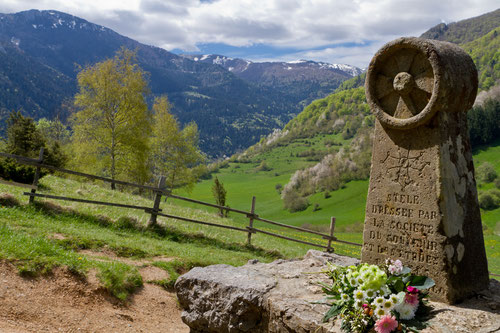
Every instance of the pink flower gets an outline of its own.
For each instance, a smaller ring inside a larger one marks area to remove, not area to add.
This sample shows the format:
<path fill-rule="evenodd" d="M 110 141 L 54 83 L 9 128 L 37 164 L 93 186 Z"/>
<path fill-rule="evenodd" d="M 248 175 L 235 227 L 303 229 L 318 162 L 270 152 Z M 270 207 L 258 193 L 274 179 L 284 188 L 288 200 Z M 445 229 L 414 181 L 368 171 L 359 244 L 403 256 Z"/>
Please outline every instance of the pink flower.
<path fill-rule="evenodd" d="M 395 317 L 390 315 L 386 315 L 381 317 L 376 321 L 375 326 L 375 331 L 378 333 L 389 333 L 396 329 L 398 327 L 398 323 Z"/>
<path fill-rule="evenodd" d="M 417 293 L 406 293 L 404 301 L 405 301 L 405 303 L 413 305 L 413 306 L 417 306 L 419 303 L 419 298 Z"/>
<path fill-rule="evenodd" d="M 411 286 L 408 286 L 407 289 L 408 292 L 411 293 L 419 293 L 419 289 L 416 288 Z"/>
<path fill-rule="evenodd" d="M 391 264 L 388 266 L 388 270 L 390 274 L 396 275 L 400 275 L 401 274 L 403 270 L 403 266 L 401 261 L 399 260 L 390 260 Z"/>

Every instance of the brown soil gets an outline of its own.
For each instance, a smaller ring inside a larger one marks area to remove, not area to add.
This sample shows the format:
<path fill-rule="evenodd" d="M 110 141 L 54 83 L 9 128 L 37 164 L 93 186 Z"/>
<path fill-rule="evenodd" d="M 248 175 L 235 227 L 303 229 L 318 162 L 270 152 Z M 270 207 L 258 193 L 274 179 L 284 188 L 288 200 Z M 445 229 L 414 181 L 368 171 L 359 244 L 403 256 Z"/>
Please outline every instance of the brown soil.
<path fill-rule="evenodd" d="M 175 295 L 160 287 L 146 282 L 165 277 L 165 273 L 155 267 L 143 265 L 140 269 L 144 282 L 144 287 L 132 296 L 126 304 L 121 303 L 109 295 L 99 284 L 94 273 L 91 272 L 86 280 L 80 279 L 63 269 L 56 269 L 50 276 L 28 279 L 19 276 L 15 267 L 8 262 L 0 261 L 0 333 L 41 332 L 169 332 L 176 333 L 189 332 L 189 328 L 182 323 Z"/>

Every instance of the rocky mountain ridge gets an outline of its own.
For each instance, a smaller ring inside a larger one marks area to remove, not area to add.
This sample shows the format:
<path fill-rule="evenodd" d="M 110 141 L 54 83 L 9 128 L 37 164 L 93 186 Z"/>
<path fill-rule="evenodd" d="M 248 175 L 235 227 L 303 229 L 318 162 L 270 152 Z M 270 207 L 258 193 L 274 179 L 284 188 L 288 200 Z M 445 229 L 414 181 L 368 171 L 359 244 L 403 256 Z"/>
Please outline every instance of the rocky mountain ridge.
<path fill-rule="evenodd" d="M 333 64 L 308 60 L 300 60 L 288 62 L 254 62 L 249 60 L 237 58 L 232 58 L 217 54 L 201 55 L 196 54 L 192 55 L 181 55 L 194 61 L 212 64 L 219 65 L 243 79 L 263 87 L 270 87 L 278 89 L 282 94 L 291 94 L 294 102 L 299 104 L 304 107 L 311 103 L 315 99 L 324 97 L 335 90 L 342 82 L 346 80 L 361 74 L 364 70 L 354 66 L 343 64 Z"/>

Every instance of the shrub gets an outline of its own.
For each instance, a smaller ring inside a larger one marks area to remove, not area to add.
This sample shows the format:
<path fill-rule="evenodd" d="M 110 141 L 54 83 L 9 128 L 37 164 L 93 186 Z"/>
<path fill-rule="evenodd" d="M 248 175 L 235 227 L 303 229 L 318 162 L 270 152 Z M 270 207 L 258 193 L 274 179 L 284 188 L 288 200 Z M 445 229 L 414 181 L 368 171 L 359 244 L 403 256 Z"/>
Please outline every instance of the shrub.
<path fill-rule="evenodd" d="M 275 186 L 276 191 L 280 194 L 281 194 L 283 187 L 281 183 L 277 183 Z"/>
<path fill-rule="evenodd" d="M 498 176 L 492 164 L 488 162 L 483 162 L 477 169 L 478 178 L 482 181 L 488 183 L 493 182 L 497 177 Z"/>
<path fill-rule="evenodd" d="M 313 207 L 313 212 L 317 211 L 321 209 L 318 203 L 315 203 Z"/>
<path fill-rule="evenodd" d="M 500 201 L 498 197 L 492 191 L 488 191 L 479 195 L 479 203 L 480 207 L 486 210 L 491 210 L 495 209 L 499 207 Z"/>
<path fill-rule="evenodd" d="M 301 197 L 297 192 L 292 190 L 293 191 L 287 191 L 282 197 L 284 204 L 284 208 L 290 211 L 291 213 L 306 210 L 309 205 L 307 198 Z"/>
<path fill-rule="evenodd" d="M 260 164 L 256 169 L 258 171 L 269 171 L 273 169 L 267 165 L 266 161 L 263 160 Z"/>

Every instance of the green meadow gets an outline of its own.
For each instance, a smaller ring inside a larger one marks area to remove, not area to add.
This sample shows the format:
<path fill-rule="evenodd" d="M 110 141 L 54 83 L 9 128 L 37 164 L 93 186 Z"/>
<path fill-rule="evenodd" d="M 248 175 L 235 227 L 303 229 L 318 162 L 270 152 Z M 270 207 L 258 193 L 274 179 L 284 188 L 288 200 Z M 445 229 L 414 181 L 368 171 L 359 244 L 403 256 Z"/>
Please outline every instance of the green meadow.
<path fill-rule="evenodd" d="M 215 174 L 224 185 L 227 191 L 227 202 L 231 207 L 250 211 L 252 196 L 256 196 L 256 213 L 264 218 L 296 226 L 304 226 L 317 230 L 327 232 L 331 217 L 336 217 L 336 236 L 340 239 L 349 240 L 361 243 L 368 181 L 350 181 L 343 188 L 329 193 L 330 197 L 326 198 L 324 192 L 316 193 L 309 197 L 309 207 L 304 211 L 291 213 L 283 208 L 283 203 L 276 188 L 276 183 L 284 186 L 290 179 L 295 170 L 316 164 L 316 161 L 309 161 L 305 158 L 297 157 L 297 153 L 313 148 L 317 150 L 326 150 L 324 142 L 333 140 L 341 145 L 348 145 L 349 141 L 342 140 L 339 135 L 329 135 L 321 134 L 309 139 L 297 139 L 285 146 L 277 147 L 254 156 L 246 163 L 229 162 Z M 500 208 L 492 210 L 481 210 L 486 249 L 489 262 L 489 268 L 492 273 L 500 274 Z M 500 139 L 497 142 L 487 147 L 480 147 L 474 151 L 473 156 L 476 168 L 484 162 L 492 163 L 500 176 Z M 179 194 L 206 201 L 213 202 L 213 196 L 211 190 L 213 179 L 199 182 L 192 192 L 178 191 Z M 494 183 L 483 183 L 478 180 L 478 189 L 480 194 L 484 191 L 494 187 Z M 248 222 L 245 218 L 232 214 L 231 218 L 244 224 Z M 259 166 L 263 160 L 271 170 L 265 171 L 260 171 Z M 194 207 L 194 205 L 174 200 L 173 204 Z M 314 209 L 315 204 L 319 205 L 318 210 Z"/>

